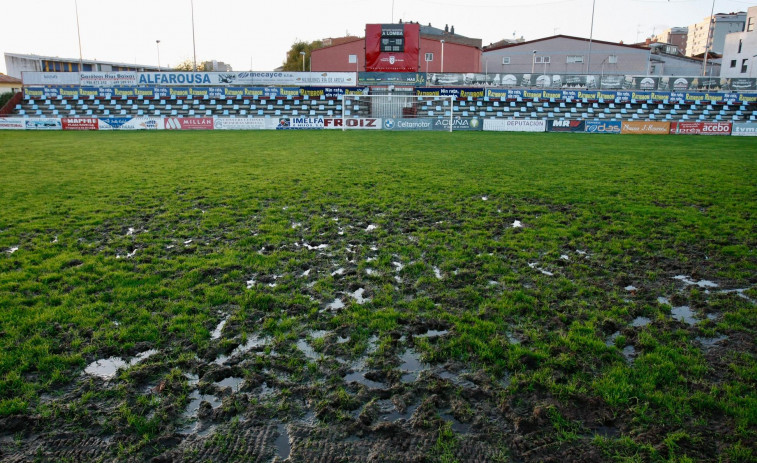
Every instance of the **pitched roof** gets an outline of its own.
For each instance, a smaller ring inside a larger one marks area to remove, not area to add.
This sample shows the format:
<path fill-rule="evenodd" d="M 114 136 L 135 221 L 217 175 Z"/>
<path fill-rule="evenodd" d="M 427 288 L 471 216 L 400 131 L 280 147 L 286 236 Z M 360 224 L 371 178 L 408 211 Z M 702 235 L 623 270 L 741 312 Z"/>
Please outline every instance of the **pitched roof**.
<path fill-rule="evenodd" d="M 580 37 L 558 34 L 560 35 L 556 35 L 518 43 L 513 43 L 496 46 L 489 48 L 485 47 L 484 51 L 487 52 L 502 49 L 532 44 L 554 39 L 568 39 L 578 41 L 589 42 L 591 39 Z M 594 39 L 592 39 L 591 43 L 601 44 L 624 47 L 641 50 L 645 48 L 635 45 L 628 45 L 615 42 L 611 42 Z"/>
<path fill-rule="evenodd" d="M 3 75 L 5 74 L 0 74 L 0 84 L 22 84 L 22 80 L 11 76 Z"/>

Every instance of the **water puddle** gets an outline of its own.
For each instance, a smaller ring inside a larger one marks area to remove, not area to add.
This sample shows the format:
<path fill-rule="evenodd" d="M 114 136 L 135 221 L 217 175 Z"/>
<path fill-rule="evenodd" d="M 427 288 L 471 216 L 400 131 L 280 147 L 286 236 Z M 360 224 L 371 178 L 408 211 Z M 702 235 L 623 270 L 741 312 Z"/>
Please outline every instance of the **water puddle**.
<path fill-rule="evenodd" d="M 213 395 L 209 395 L 201 394 L 196 388 L 188 397 L 190 401 L 182 414 L 182 419 L 187 421 L 187 425 L 179 430 L 179 434 L 191 434 L 198 433 L 202 430 L 202 426 L 198 421 L 198 412 L 203 401 L 209 403 L 212 409 L 216 409 L 222 404 L 221 400 Z"/>
<path fill-rule="evenodd" d="M 361 288 L 350 294 L 353 299 L 359 304 L 363 304 L 372 301 L 370 300 L 372 299 L 363 297 L 365 290 L 364 288 Z"/>
<path fill-rule="evenodd" d="M 621 352 L 622 354 L 626 359 L 629 363 L 632 362 L 636 355 L 636 353 L 635 349 L 632 345 L 628 345 L 623 348 Z"/>
<path fill-rule="evenodd" d="M 308 269 L 304 271 L 301 275 L 301 277 L 308 277 L 311 271 L 311 269 Z"/>
<path fill-rule="evenodd" d="M 377 275 L 377 271 L 371 268 L 366 268 L 365 271 L 367 275 L 372 276 Z"/>
<path fill-rule="evenodd" d="M 187 246 L 193 242 L 193 240 L 192 239 L 188 239 L 183 242 L 184 245 Z"/>
<path fill-rule="evenodd" d="M 247 352 L 254 348 L 263 346 L 266 342 L 266 338 L 261 338 L 256 335 L 251 335 L 253 336 L 249 337 L 246 343 L 237 347 L 228 355 L 221 355 L 213 362 L 218 365 L 222 365 L 231 358 L 238 356 Z"/>
<path fill-rule="evenodd" d="M 634 327 L 642 327 L 648 325 L 651 321 L 652 320 L 646 317 L 640 316 L 634 319 L 630 324 Z"/>
<path fill-rule="evenodd" d="M 542 268 L 537 266 L 539 264 L 535 263 L 529 263 L 528 266 L 533 269 L 537 270 L 541 273 L 547 276 L 554 276 L 554 274 Z"/>
<path fill-rule="evenodd" d="M 395 268 L 395 270 L 396 272 L 400 272 L 404 267 L 404 265 L 400 262 L 392 262 L 392 264 Z"/>
<path fill-rule="evenodd" d="M 244 381 L 244 379 L 239 377 L 228 377 L 218 382 L 214 383 L 219 389 L 231 388 L 233 392 L 238 392 L 241 387 L 241 385 Z"/>
<path fill-rule="evenodd" d="M 388 400 L 383 401 L 379 401 L 380 410 L 379 412 L 382 417 L 382 421 L 391 422 L 395 422 L 401 419 L 407 421 L 410 419 L 419 406 L 419 404 L 413 404 L 405 408 L 404 412 L 400 412 L 394 404 Z"/>
<path fill-rule="evenodd" d="M 698 337 L 695 339 L 701 344 L 704 349 L 708 349 L 713 347 L 720 342 L 728 339 L 728 336 L 723 335 L 712 338 Z"/>
<path fill-rule="evenodd" d="M 465 374 L 465 372 L 455 373 L 445 370 L 441 370 L 436 373 L 439 378 L 447 380 L 454 384 L 454 385 L 462 387 L 466 389 L 471 389 L 475 387 L 475 384 L 468 380 L 461 377 L 462 374 Z"/>
<path fill-rule="evenodd" d="M 463 423 L 458 420 L 449 412 L 440 413 L 440 417 L 451 424 L 451 427 L 454 432 L 460 434 L 469 434 L 471 429 L 471 424 Z"/>
<path fill-rule="evenodd" d="M 695 285 L 701 288 L 715 288 L 719 286 L 718 284 L 708 280 L 703 280 L 697 281 L 691 278 L 684 275 L 678 275 L 673 277 L 673 278 L 682 282 L 688 286 Z"/>
<path fill-rule="evenodd" d="M 112 379 L 116 374 L 119 369 L 125 369 L 137 364 L 158 352 L 157 350 L 149 350 L 136 355 L 131 361 L 127 362 L 119 357 L 112 357 L 93 362 L 85 368 L 85 373 L 90 375 L 99 377 L 106 380 Z"/>
<path fill-rule="evenodd" d="M 435 266 L 433 268 L 434 274 L 437 279 L 442 279 L 443 277 L 441 272 L 439 268 Z"/>
<path fill-rule="evenodd" d="M 740 289 L 735 289 L 723 290 L 719 291 L 720 293 L 725 294 L 729 294 L 734 293 L 753 304 L 757 303 L 756 301 L 751 298 L 746 294 L 747 288 L 738 288 Z"/>
<path fill-rule="evenodd" d="M 126 236 L 132 236 L 134 234 L 135 230 L 134 228 L 130 227 L 129 227 L 127 231 Z"/>
<path fill-rule="evenodd" d="M 254 279 L 251 279 L 246 281 L 246 285 L 247 289 L 252 289 L 255 284 L 256 283 Z"/>
<path fill-rule="evenodd" d="M 345 273 L 345 269 L 344 268 L 340 268 L 331 273 L 331 276 L 340 276 L 344 274 Z"/>
<path fill-rule="evenodd" d="M 398 369 L 403 372 L 404 372 L 401 378 L 401 383 L 408 383 L 415 382 L 417 379 L 421 370 L 423 369 L 420 355 L 412 349 L 408 349 L 399 357 L 402 362 Z"/>
<path fill-rule="evenodd" d="M 630 292 L 634 292 L 638 290 L 639 289 L 632 285 L 629 285 L 624 288 L 625 290 Z"/>
<path fill-rule="evenodd" d="M 260 390 L 260 394 L 258 395 L 262 398 L 267 398 L 271 397 L 275 395 L 275 390 L 273 387 L 269 386 L 267 382 L 265 382 L 261 385 Z"/>
<path fill-rule="evenodd" d="M 506 334 L 509 343 L 513 345 L 517 345 L 521 344 L 521 340 L 517 337 L 511 332 L 507 330 Z"/>
<path fill-rule="evenodd" d="M 671 309 L 671 317 L 677 320 L 688 324 L 694 326 L 699 320 L 692 311 L 689 306 L 681 306 L 679 307 L 675 307 Z"/>
<path fill-rule="evenodd" d="M 303 242 L 303 247 L 304 247 L 309 250 L 324 250 L 328 248 L 328 244 L 323 244 L 316 246 L 312 246 L 305 242 Z"/>
<path fill-rule="evenodd" d="M 344 302 L 341 299 L 337 298 L 326 306 L 325 310 L 338 310 L 344 308 L 345 306 Z"/>
<path fill-rule="evenodd" d="M 363 385 L 370 389 L 385 389 L 386 385 L 382 383 L 371 380 L 365 377 L 365 371 L 357 371 L 357 370 L 353 372 L 346 375 L 344 379 L 345 383 L 355 382 L 359 384 Z M 360 367 L 361 363 L 357 366 Z"/>
<path fill-rule="evenodd" d="M 281 460 L 286 460 L 289 458 L 291 450 L 291 445 L 287 428 L 286 424 L 279 424 L 277 427 L 278 436 L 273 444 L 276 448 L 276 453 L 277 457 Z"/>
<path fill-rule="evenodd" d="M 668 298 L 664 297 L 659 297 L 658 296 L 657 301 L 660 305 L 670 305 L 670 301 Z"/>
<path fill-rule="evenodd" d="M 211 340 L 220 339 L 221 335 L 223 329 L 230 317 L 228 315 L 227 317 L 220 321 L 211 334 Z"/>
<path fill-rule="evenodd" d="M 378 228 L 377 225 L 371 224 L 366 228 L 366 232 L 370 232 Z"/>
<path fill-rule="evenodd" d="M 523 225 L 521 221 L 519 220 L 514 220 L 511 226 L 513 228 L 523 228 Z"/>
<path fill-rule="evenodd" d="M 299 339 L 296 344 L 297 348 L 310 360 L 318 360 L 320 357 L 320 353 L 319 355 L 305 339 Z"/>
<path fill-rule="evenodd" d="M 123 256 L 119 254 L 116 255 L 116 259 L 129 258 L 130 258 L 134 257 L 137 251 L 137 249 L 135 249 L 131 252 L 130 252 Z M 18 249 L 17 247 L 16 249 Z"/>
<path fill-rule="evenodd" d="M 488 201 L 488 196 L 482 196 L 481 199 L 483 201 Z"/>
<path fill-rule="evenodd" d="M 562 254 L 560 257 L 561 260 L 566 261 L 570 261 L 570 257 L 566 254 Z"/>
<path fill-rule="evenodd" d="M 418 335 L 415 337 L 426 338 L 431 338 L 436 337 L 443 336 L 449 333 L 449 331 L 447 330 L 429 330 L 426 332 Z"/>
<path fill-rule="evenodd" d="M 294 229 L 301 227 L 302 224 L 298 222 L 294 222 L 291 224 L 291 228 Z"/>
<path fill-rule="evenodd" d="M 616 331 L 608 337 L 605 341 L 606 346 L 611 347 L 615 345 L 616 338 L 617 339 L 620 335 L 620 331 Z"/>

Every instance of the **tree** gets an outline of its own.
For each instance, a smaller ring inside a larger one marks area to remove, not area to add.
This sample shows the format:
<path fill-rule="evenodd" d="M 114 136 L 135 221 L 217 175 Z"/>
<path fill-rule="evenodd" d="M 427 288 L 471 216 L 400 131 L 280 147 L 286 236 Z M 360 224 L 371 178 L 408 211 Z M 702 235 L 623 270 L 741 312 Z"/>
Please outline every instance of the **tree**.
<path fill-rule="evenodd" d="M 185 71 L 189 72 L 194 71 L 194 60 L 191 58 L 186 58 L 172 69 L 179 71 Z M 197 66 L 197 71 L 204 71 L 203 65 L 200 61 Z"/>
<path fill-rule="evenodd" d="M 301 52 L 305 52 L 305 70 L 309 70 L 310 56 L 312 51 L 323 46 L 322 41 L 318 40 L 312 42 L 296 41 L 291 47 L 286 56 L 286 59 L 283 63 L 282 70 L 287 71 L 303 71 L 303 60 Z"/>

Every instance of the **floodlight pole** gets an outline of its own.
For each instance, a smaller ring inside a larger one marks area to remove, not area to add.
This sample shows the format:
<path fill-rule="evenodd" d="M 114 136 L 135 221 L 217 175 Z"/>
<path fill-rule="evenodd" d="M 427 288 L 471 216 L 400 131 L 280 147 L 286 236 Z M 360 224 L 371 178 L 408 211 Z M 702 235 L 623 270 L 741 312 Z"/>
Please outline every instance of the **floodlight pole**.
<path fill-rule="evenodd" d="M 74 0 L 75 4 L 75 8 L 77 25 L 77 29 L 78 43 L 80 59 L 79 60 L 79 73 L 83 72 L 83 66 L 82 49 L 81 44 L 80 27 L 78 11 L 78 1 Z"/>
<path fill-rule="evenodd" d="M 593 28 L 594 22 L 595 8 L 596 0 L 593 0 L 592 11 L 590 31 L 589 46 L 588 50 L 587 63 L 587 75 L 590 74 L 591 54 L 592 50 L 593 34 Z"/>
<path fill-rule="evenodd" d="M 303 51 L 301 51 L 300 54 L 302 57 L 302 71 L 305 72 L 305 59 L 306 53 Z"/>
<path fill-rule="evenodd" d="M 193 45 L 193 67 L 195 72 L 197 72 L 196 48 L 195 35 L 194 12 L 193 0 L 190 0 L 191 4 L 192 29 Z"/>
<path fill-rule="evenodd" d="M 441 68 L 440 73 L 444 73 L 444 46 L 445 40 L 441 40 Z"/>
<path fill-rule="evenodd" d="M 711 14 L 709 18 L 708 25 L 708 32 L 705 47 L 705 52 L 703 62 L 703 66 L 702 73 L 703 77 L 706 76 L 706 69 L 708 58 L 709 51 L 710 47 L 710 41 L 713 27 L 714 19 L 714 10 L 715 0 L 713 0 L 712 5 Z"/>
<path fill-rule="evenodd" d="M 158 65 L 158 72 L 161 72 L 160 57 L 160 53 L 159 49 L 160 39 L 156 40 L 157 53 Z"/>

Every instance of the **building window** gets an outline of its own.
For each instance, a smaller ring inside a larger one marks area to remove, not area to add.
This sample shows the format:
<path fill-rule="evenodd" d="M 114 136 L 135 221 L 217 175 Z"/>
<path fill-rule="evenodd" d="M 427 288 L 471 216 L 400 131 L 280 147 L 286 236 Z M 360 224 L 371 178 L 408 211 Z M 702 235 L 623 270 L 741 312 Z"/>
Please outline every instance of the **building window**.
<path fill-rule="evenodd" d="M 749 17 L 748 19 L 748 23 L 746 29 L 747 32 L 752 32 L 754 29 L 755 17 Z"/>
<path fill-rule="evenodd" d="M 731 60 L 730 64 L 730 68 L 735 68 L 737 64 L 737 60 Z"/>
<path fill-rule="evenodd" d="M 577 63 L 583 63 L 584 61 L 583 56 L 581 55 L 568 55 L 567 58 L 567 62 L 568 64 Z"/>
<path fill-rule="evenodd" d="M 746 73 L 747 71 L 747 65 L 748 59 L 743 59 L 742 62 L 741 69 L 741 73 Z"/>
<path fill-rule="evenodd" d="M 509 65 L 510 63 L 510 57 L 508 56 L 502 58 L 502 64 L 505 65 Z"/>
<path fill-rule="evenodd" d="M 742 51 L 743 39 L 742 41 L 740 38 L 738 48 L 738 52 L 736 52 L 740 54 Z"/>
<path fill-rule="evenodd" d="M 609 55 L 608 58 L 608 64 L 616 64 L 618 63 L 618 59 L 617 55 Z"/>
<path fill-rule="evenodd" d="M 535 59 L 535 63 L 538 64 L 550 64 L 550 57 L 548 56 L 536 56 Z"/>
<path fill-rule="evenodd" d="M 425 61 L 428 62 L 432 62 L 434 57 L 434 54 L 432 53 L 425 53 Z"/>

